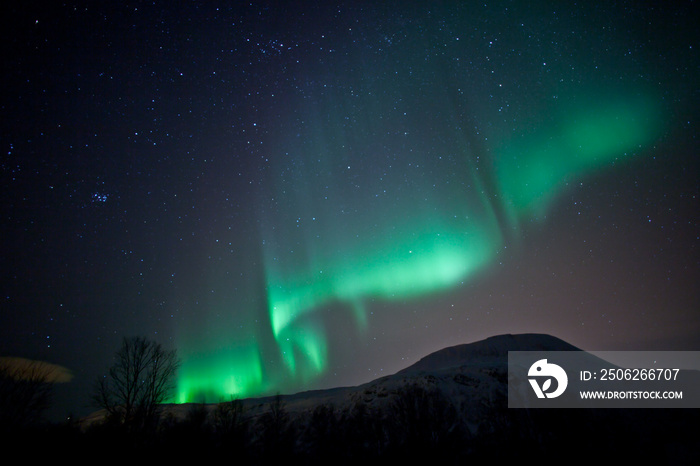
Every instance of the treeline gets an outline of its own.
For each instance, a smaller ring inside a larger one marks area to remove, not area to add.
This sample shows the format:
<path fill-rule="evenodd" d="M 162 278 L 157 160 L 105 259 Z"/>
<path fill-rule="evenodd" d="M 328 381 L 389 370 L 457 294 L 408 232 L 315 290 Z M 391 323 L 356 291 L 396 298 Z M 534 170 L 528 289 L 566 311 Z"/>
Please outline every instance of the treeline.
<path fill-rule="evenodd" d="M 58 424 L 38 423 L 4 430 L 3 439 L 15 448 L 40 454 L 96 454 L 102 459 L 143 459 L 174 460 L 198 457 L 231 458 L 237 464 L 268 464 L 284 461 L 293 464 L 344 464 L 388 458 L 414 461 L 419 458 L 450 460 L 454 462 L 469 455 L 468 434 L 457 408 L 441 392 L 416 385 L 407 385 L 376 407 L 361 400 L 346 409 L 323 403 L 303 413 L 290 413 L 282 396 L 277 396 L 254 412 L 245 408 L 241 400 L 233 400 L 217 404 L 192 404 L 183 416 L 176 417 L 171 410 L 164 409 L 147 424 L 137 418 L 125 423 L 123 416 L 108 413 L 102 421 L 86 426 L 74 421 Z"/>
<path fill-rule="evenodd" d="M 461 464 L 478 461 L 514 461 L 524 456 L 567 457 L 574 461 L 652 461 L 682 463 L 691 458 L 698 459 L 697 427 L 700 416 L 697 410 L 529 410 L 508 409 L 503 403 L 484 407 L 479 418 L 434 387 L 409 383 L 391 394 L 379 404 L 367 403 L 360 399 L 350 407 L 342 408 L 324 403 L 303 413 L 293 413 L 287 410 L 283 397 L 276 397 L 254 414 L 246 410 L 243 403 L 236 400 L 216 405 L 193 405 L 183 418 L 162 417 L 156 430 L 128 432 L 123 425 L 107 423 L 93 427 L 81 434 L 83 444 L 107 452 L 119 450 L 133 458 L 148 457 L 173 460 L 185 458 L 226 458 L 236 464 L 354 464 L 404 461 L 408 464 Z"/>
<path fill-rule="evenodd" d="M 628 460 L 647 460 L 682 464 L 690 458 L 698 459 L 696 442 L 699 413 L 695 410 L 518 410 L 498 406 L 485 406 L 478 418 L 438 390 L 420 385 L 406 385 L 377 404 L 366 403 L 361 399 L 345 409 L 324 403 L 303 413 L 289 412 L 283 397 L 276 397 L 253 412 L 238 400 L 211 405 L 192 404 L 184 416 L 177 417 L 165 409 L 157 418 L 157 422 L 130 424 L 109 415 L 101 422 L 85 427 L 76 422 L 28 425 L 4 432 L 1 439 L 9 449 L 30 453 L 32 458 L 44 456 L 78 457 L 99 460 L 157 460 L 161 461 L 219 459 L 238 464 L 340 464 L 375 463 L 379 461 L 404 461 L 413 465 L 431 461 L 440 464 L 463 464 L 467 461 L 511 461 L 530 455 L 552 456 L 591 461 L 605 457 L 605 462 Z"/>
<path fill-rule="evenodd" d="M 397 392 L 391 401 L 377 408 L 360 401 L 348 408 L 341 409 L 330 404 L 322 404 L 304 413 L 289 413 L 283 397 L 277 396 L 254 414 L 247 411 L 241 401 L 235 400 L 214 405 L 193 404 L 181 419 L 167 414 L 160 419 L 156 429 L 131 429 L 120 423 L 106 420 L 85 430 L 81 435 L 83 443 L 103 451 L 114 451 L 119 444 L 121 451 L 135 457 L 147 455 L 177 459 L 180 455 L 229 456 L 238 464 L 269 464 L 284 461 L 294 464 L 346 464 L 385 458 L 414 460 L 418 458 L 457 459 L 469 454 L 465 441 L 467 434 L 456 408 L 440 392 L 411 385 Z"/>

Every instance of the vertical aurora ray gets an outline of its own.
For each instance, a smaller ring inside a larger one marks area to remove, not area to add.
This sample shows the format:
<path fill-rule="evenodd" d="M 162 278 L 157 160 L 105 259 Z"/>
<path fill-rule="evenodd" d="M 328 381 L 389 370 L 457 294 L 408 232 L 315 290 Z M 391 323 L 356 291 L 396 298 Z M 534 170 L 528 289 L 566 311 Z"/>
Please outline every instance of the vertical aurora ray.
<path fill-rule="evenodd" d="M 177 397 L 177 403 L 194 402 L 217 402 L 232 398 L 238 398 L 259 394 L 264 385 L 264 379 L 263 364 L 260 358 L 258 345 L 255 341 L 242 344 L 233 344 L 228 347 L 188 354 L 180 370 Z"/>
<path fill-rule="evenodd" d="M 193 308 L 179 326 L 178 343 L 178 354 L 181 359 L 175 398 L 177 402 L 218 402 L 258 395 L 274 386 L 269 366 L 271 358 L 264 358 L 268 337 L 266 322 L 260 323 L 259 310 L 265 308 L 264 294 L 259 291 L 262 287 L 261 279 L 253 268 L 232 275 L 225 264 L 222 269 L 214 267 L 207 260 L 208 274 L 201 278 L 201 282 L 195 280 L 182 292 L 188 294 L 203 288 L 208 291 L 191 304 Z M 241 240 L 238 250 L 251 249 L 255 246 Z"/>

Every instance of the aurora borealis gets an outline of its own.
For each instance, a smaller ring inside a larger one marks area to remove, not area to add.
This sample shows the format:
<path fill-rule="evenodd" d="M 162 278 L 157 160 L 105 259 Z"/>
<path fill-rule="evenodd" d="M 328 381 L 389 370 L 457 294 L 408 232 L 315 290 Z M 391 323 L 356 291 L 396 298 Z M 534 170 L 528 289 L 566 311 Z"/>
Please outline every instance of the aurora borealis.
<path fill-rule="evenodd" d="M 284 379 L 307 383 L 327 370 L 329 342 L 318 319 L 333 318 L 328 313 L 349 312 L 360 330 L 367 324 L 365 303 L 369 300 L 398 301 L 434 294 L 459 286 L 486 267 L 506 242 L 503 230 L 517 229 L 519 223 L 545 213 L 567 184 L 644 150 L 660 134 L 661 108 L 653 96 L 631 94 L 630 99 L 618 94 L 609 100 L 594 95 L 580 96 L 592 103 L 580 109 L 572 108 L 550 128 L 539 130 L 505 146 L 494 148 L 493 167 L 478 171 L 473 165 L 475 155 L 467 143 L 462 147 L 449 145 L 454 162 L 446 170 L 426 156 L 419 180 L 404 180 L 425 184 L 394 194 L 353 193 L 350 173 L 359 170 L 362 184 L 379 169 L 384 177 L 391 168 L 374 166 L 375 159 L 362 160 L 360 169 L 333 161 L 333 157 L 349 160 L 347 152 L 356 146 L 363 153 L 370 144 L 363 132 L 351 128 L 338 138 L 350 145 L 340 144 L 336 153 L 326 153 L 328 141 L 322 130 L 305 136 L 299 161 L 286 152 L 278 170 L 290 173 L 296 165 L 329 167 L 295 175 L 296 185 L 279 187 L 277 207 L 269 222 L 263 222 L 263 257 L 270 330 L 284 363 Z M 214 355 L 185 366 L 182 401 L 195 401 L 197 389 L 219 398 L 249 396 L 269 390 L 257 341 L 253 340 L 246 346 L 221 349 L 226 356 Z M 401 150 L 411 151 L 411 139 L 406 135 L 392 162 L 401 164 Z M 449 131 L 444 140 L 461 140 L 458 131 Z M 399 182 L 381 184 L 400 191 Z M 439 188 L 453 177 L 455 187 Z M 331 128 L 343 127 L 341 121 L 327 124 Z M 485 192 L 492 185 L 495 192 Z"/>
<path fill-rule="evenodd" d="M 457 2 L 223 3 L 191 1 L 178 4 L 139 2 L 118 5 L 64 4 L 36 11 L 28 6 L 8 6 L 4 41 L 6 86 L 3 95 L 3 299 L 0 356 L 33 358 L 69 367 L 81 394 L 103 369 L 122 336 L 145 335 L 176 349 L 182 359 L 175 402 L 213 401 L 362 383 L 404 367 L 433 350 L 502 333 L 543 332 L 590 349 L 697 349 L 700 326 L 698 279 L 697 86 L 697 43 L 691 5 L 639 6 L 633 2 L 563 5 L 558 2 Z"/>

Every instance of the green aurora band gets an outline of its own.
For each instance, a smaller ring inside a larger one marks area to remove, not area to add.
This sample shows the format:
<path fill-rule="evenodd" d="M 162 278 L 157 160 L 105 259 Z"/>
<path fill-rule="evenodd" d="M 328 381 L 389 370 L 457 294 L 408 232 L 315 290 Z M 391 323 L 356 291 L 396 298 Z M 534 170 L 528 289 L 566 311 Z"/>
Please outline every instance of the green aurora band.
<path fill-rule="evenodd" d="M 408 197 L 412 212 L 406 218 L 386 207 L 348 224 L 323 224 L 323 212 L 301 229 L 268 226 L 268 230 L 294 244 L 294 239 L 307 244 L 294 254 L 285 254 L 283 246 L 272 240 L 264 242 L 263 251 L 269 325 L 262 333 L 273 338 L 282 367 L 266 368 L 265 362 L 273 359 L 262 351 L 263 343 L 249 334 L 246 343 L 185 356 L 180 373 L 178 402 L 224 399 L 259 395 L 279 391 L 282 380 L 297 380 L 306 385 L 327 370 L 329 345 L 323 327 L 314 316 L 343 309 L 353 312 L 358 329 L 366 326 L 365 303 L 372 300 L 390 302 L 426 296 L 457 287 L 489 265 L 507 241 L 505 232 L 517 230 L 519 224 L 541 218 L 570 183 L 639 155 L 657 139 L 661 132 L 661 108 L 649 95 L 630 94 L 587 101 L 586 108 L 573 109 L 573 104 L 559 114 L 551 116 L 551 127 L 539 129 L 492 147 L 492 170 L 465 169 L 459 176 L 469 180 L 470 192 L 442 191 L 427 203 Z M 473 156 L 465 147 L 465 160 Z M 321 238 L 323 242 L 315 243 L 308 238 Z"/>

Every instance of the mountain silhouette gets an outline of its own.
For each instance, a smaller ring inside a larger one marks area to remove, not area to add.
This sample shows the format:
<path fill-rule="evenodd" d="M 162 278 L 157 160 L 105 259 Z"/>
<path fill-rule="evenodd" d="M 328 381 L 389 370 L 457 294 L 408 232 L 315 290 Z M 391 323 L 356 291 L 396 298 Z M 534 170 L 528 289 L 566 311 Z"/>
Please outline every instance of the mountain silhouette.
<path fill-rule="evenodd" d="M 424 357 L 414 364 L 398 372 L 398 374 L 407 374 L 423 372 L 447 370 L 467 365 L 500 364 L 507 363 L 507 356 L 509 351 L 579 351 L 580 349 L 558 338 L 545 334 L 531 334 L 507 334 L 490 337 L 484 340 L 445 348 L 430 354 Z"/>

